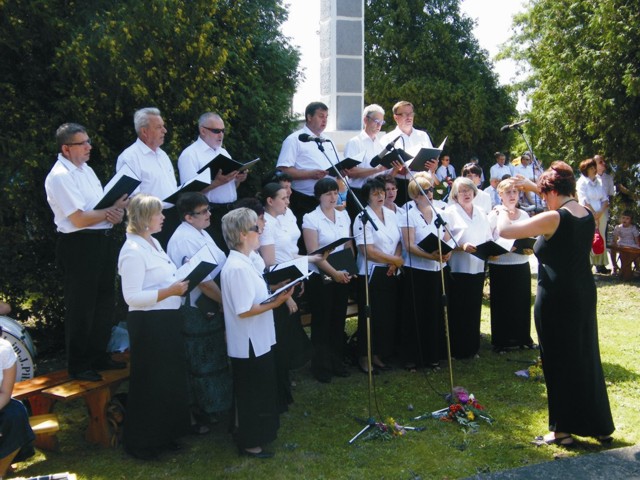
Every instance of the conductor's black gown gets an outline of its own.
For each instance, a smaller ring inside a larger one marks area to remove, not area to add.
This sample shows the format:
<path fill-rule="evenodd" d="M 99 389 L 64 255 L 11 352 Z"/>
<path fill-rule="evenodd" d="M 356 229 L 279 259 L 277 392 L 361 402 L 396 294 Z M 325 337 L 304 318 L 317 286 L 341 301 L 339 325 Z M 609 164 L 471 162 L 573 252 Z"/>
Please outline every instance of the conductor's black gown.
<path fill-rule="evenodd" d="M 597 292 L 591 271 L 589 256 L 595 227 L 594 219 L 591 214 L 581 218 L 573 216 L 567 209 L 559 208 L 560 222 L 557 230 L 549 240 L 541 236 L 533 247 L 539 263 L 537 296 L 534 313 L 541 351 L 544 375 L 547 388 L 550 431 L 573 433 L 582 436 L 602 436 L 611 434 L 615 429 L 612 418 L 600 357 L 596 313 Z"/>

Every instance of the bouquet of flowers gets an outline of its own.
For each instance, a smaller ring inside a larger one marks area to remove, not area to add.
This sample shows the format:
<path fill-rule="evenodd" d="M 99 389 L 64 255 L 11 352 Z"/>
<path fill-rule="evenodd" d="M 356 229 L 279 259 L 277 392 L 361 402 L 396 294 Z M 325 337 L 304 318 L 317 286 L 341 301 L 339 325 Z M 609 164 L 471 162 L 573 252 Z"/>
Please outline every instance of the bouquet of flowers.
<path fill-rule="evenodd" d="M 540 382 L 544 382 L 544 376 L 542 368 L 542 363 L 541 358 L 538 358 L 535 363 L 530 366 L 526 369 L 517 371 L 514 373 L 518 376 Z"/>
<path fill-rule="evenodd" d="M 366 440 L 377 438 L 380 438 L 384 440 L 389 440 L 406 434 L 405 426 L 399 425 L 392 417 L 388 417 L 385 422 L 375 422 L 372 427 L 364 438 Z"/>
<path fill-rule="evenodd" d="M 485 409 L 477 400 L 473 394 L 469 394 L 463 387 L 454 387 L 452 394 L 447 395 L 447 399 L 450 405 L 446 408 L 434 413 L 433 416 L 440 419 L 441 421 L 456 422 L 463 427 L 464 430 L 471 431 L 476 431 L 479 427 L 477 420 L 481 419 L 490 424 L 493 422 L 493 418 L 487 413 Z"/>

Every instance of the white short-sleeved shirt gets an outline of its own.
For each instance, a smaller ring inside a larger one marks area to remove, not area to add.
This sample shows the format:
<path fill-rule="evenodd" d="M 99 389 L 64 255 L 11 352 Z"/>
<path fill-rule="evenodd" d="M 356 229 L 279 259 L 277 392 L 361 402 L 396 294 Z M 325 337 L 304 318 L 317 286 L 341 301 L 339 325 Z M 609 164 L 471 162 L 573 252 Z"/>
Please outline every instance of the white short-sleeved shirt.
<path fill-rule="evenodd" d="M 226 330 L 228 356 L 235 358 L 249 358 L 249 343 L 253 346 L 254 353 L 257 357 L 269 352 L 272 346 L 276 343 L 274 322 L 272 309 L 257 315 L 241 319 L 239 315 L 250 310 L 254 304 L 258 304 L 268 298 L 267 286 L 261 274 L 256 268 L 250 257 L 232 249 L 221 273 L 222 297 Z"/>
<path fill-rule="evenodd" d="M 59 232 L 64 233 L 72 233 L 83 229 L 75 226 L 68 217 L 77 211 L 90 211 L 102 198 L 104 194 L 103 188 L 94 171 L 86 163 L 78 167 L 59 153 L 57 160 L 45 180 L 45 189 L 49 205 L 54 214 L 54 222 Z M 104 220 L 84 229 L 105 229 L 112 228 L 112 224 Z"/>
<path fill-rule="evenodd" d="M 499 265 L 514 265 L 528 263 L 529 261 L 529 256 L 512 252 L 510 252 L 499 256 L 494 260 L 489 259 L 487 263 Z M 498 213 L 496 210 L 492 210 L 488 215 L 488 219 L 492 233 L 493 241 L 498 240 L 500 237 L 497 230 L 498 217 Z M 519 214 L 518 218 L 513 221 L 513 223 L 521 222 L 530 218 L 528 214 L 524 210 L 518 209 Z"/>
<path fill-rule="evenodd" d="M 125 163 L 141 181 L 141 183 L 134 193 L 144 193 L 153 195 L 163 200 L 175 192 L 176 192 L 178 187 L 173 166 L 168 156 L 160 147 L 155 152 L 138 138 L 135 143 L 130 146 L 119 155 L 116 165 L 116 171 L 119 171 Z M 164 203 L 164 208 L 169 208 L 171 204 Z"/>
<path fill-rule="evenodd" d="M 301 235 L 301 233 L 296 223 L 295 217 L 288 208 L 285 214 L 274 217 L 265 212 L 264 216 L 265 222 L 265 226 L 263 232 L 260 236 L 260 246 L 274 245 L 275 249 L 275 259 L 276 263 L 282 263 L 294 259 L 299 253 L 297 242 Z"/>
<path fill-rule="evenodd" d="M 418 148 L 432 148 L 433 146 L 430 138 L 427 132 L 413 128 L 410 136 L 402 132 L 398 126 L 395 129 L 387 133 L 380 138 L 381 145 L 385 146 L 395 140 L 400 136 L 402 137 L 396 141 L 395 145 L 398 149 L 400 147 L 406 151 Z"/>
<path fill-rule="evenodd" d="M 217 246 L 212 238 L 206 230 L 198 230 L 190 224 L 186 222 L 182 222 L 171 237 L 167 246 L 167 253 L 175 265 L 179 267 L 183 265 L 185 260 L 190 258 L 206 245 L 212 253 L 217 265 L 223 265 L 226 259 L 224 252 Z M 193 306 L 202 293 L 201 289 L 196 286 L 190 293 L 191 306 Z M 203 281 L 213 280 L 212 276 L 207 276 Z"/>
<path fill-rule="evenodd" d="M 596 211 L 600 211 L 604 202 L 609 201 L 605 189 L 600 181 L 597 177 L 593 180 L 591 180 L 582 174 L 576 183 L 576 189 L 579 203 L 582 205 L 589 204 Z"/>
<path fill-rule="evenodd" d="M 181 307 L 182 299 L 178 296 L 171 296 L 158 302 L 158 290 L 168 287 L 177 281 L 176 272 L 177 268 L 155 238 L 151 237 L 156 248 L 154 249 L 143 237 L 127 232 L 127 239 L 120 252 L 118 263 L 118 270 L 122 280 L 122 289 L 124 298 L 129 307 L 129 311 L 173 310 Z"/>
<path fill-rule="evenodd" d="M 0 385 L 2 382 L 5 370 L 13 366 L 17 361 L 17 356 L 10 342 L 5 339 L 0 337 Z"/>
<path fill-rule="evenodd" d="M 492 165 L 490 169 L 490 178 L 496 178 L 502 180 L 503 176 L 506 175 L 513 176 L 514 171 L 511 166 L 505 163 L 502 167 L 498 163 Z"/>
<path fill-rule="evenodd" d="M 344 211 L 335 210 L 335 222 L 331 221 L 322 211 L 320 205 L 316 209 L 309 213 L 304 215 L 303 219 L 302 228 L 316 231 L 318 236 L 318 248 L 322 247 L 342 238 L 349 236 L 350 230 L 350 219 L 348 213 Z M 309 267 L 310 270 L 318 273 L 318 267 L 310 262 Z M 339 251 L 344 248 L 344 244 L 337 247 L 334 251 Z"/>
<path fill-rule="evenodd" d="M 407 217 L 408 223 L 408 227 L 400 226 L 403 228 L 408 228 L 414 230 L 414 241 L 416 245 L 426 238 L 430 234 L 432 233 L 442 239 L 445 232 L 442 228 L 439 233 L 434 223 L 435 215 L 432 219 L 431 223 L 428 223 L 418 208 L 412 208 L 408 213 Z M 440 262 L 435 260 L 428 259 L 410 254 L 406 248 L 402 255 L 405 260 L 405 265 L 414 268 L 429 271 L 440 271 Z M 441 212 L 441 217 L 448 223 L 445 212 Z"/>
<path fill-rule="evenodd" d="M 228 151 L 224 148 L 214 149 L 207 145 L 200 136 L 196 141 L 184 149 L 178 160 L 178 167 L 180 179 L 180 183 L 183 184 L 197 176 L 198 170 L 203 167 L 219 154 L 232 158 Z M 232 180 L 209 191 L 205 195 L 211 203 L 234 203 L 237 199 L 236 182 Z"/>
<path fill-rule="evenodd" d="M 533 168 L 534 167 L 530 164 L 526 166 L 525 166 L 521 164 L 519 165 L 518 165 L 513 168 L 514 174 L 515 175 L 521 175 L 528 179 L 533 181 L 535 176 Z"/>
<path fill-rule="evenodd" d="M 326 170 L 332 166 L 319 149 L 316 142 L 303 142 L 298 139 L 299 135 L 305 133 L 310 135 L 314 135 L 312 131 L 306 126 L 289 135 L 283 142 L 277 162 L 277 167 L 293 167 L 302 170 L 312 170 L 317 169 Z M 313 179 L 305 179 L 303 180 L 292 180 L 291 185 L 292 189 L 307 196 L 314 196 L 314 187 L 317 180 Z"/>
<path fill-rule="evenodd" d="M 371 208 L 367 205 L 366 209 L 369 215 L 378 228 L 377 232 L 369 222 L 366 223 L 366 241 L 367 245 L 374 245 L 382 252 L 389 255 L 395 255 L 397 246 L 400 241 L 400 231 L 397 222 L 397 217 L 393 212 L 385 207 L 382 208 L 384 219 L 384 223 L 380 220 Z M 365 237 L 363 233 L 361 217 L 359 216 L 354 220 L 353 227 L 353 232 L 356 239 L 356 245 L 364 245 Z M 360 275 L 365 275 L 365 263 L 363 255 L 358 255 L 358 266 Z M 369 276 L 377 265 L 385 267 L 388 265 L 374 262 L 369 259 Z"/>
<path fill-rule="evenodd" d="M 384 149 L 384 145 L 379 140 L 377 136 L 372 140 L 364 130 L 357 135 L 349 140 L 345 146 L 344 153 L 345 158 L 351 158 L 364 151 L 365 153 L 361 164 L 356 167 L 358 168 L 371 168 L 371 159 L 380 153 Z M 353 188 L 362 188 L 367 179 L 378 175 L 385 172 L 379 172 L 367 177 L 349 179 L 350 186 Z"/>
<path fill-rule="evenodd" d="M 603 186 L 608 197 L 611 197 L 615 195 L 615 186 L 613 178 L 610 174 L 605 172 L 601 175 L 597 175 L 597 177 L 600 181 Z"/>
<path fill-rule="evenodd" d="M 624 227 L 621 223 L 615 227 L 614 226 L 613 235 L 618 237 L 618 246 L 625 246 L 638 247 L 637 239 L 640 235 L 638 228 L 634 225 L 630 225 L 629 227 Z"/>
<path fill-rule="evenodd" d="M 492 240 L 492 236 L 489 222 L 485 213 L 480 207 L 474 206 L 471 219 L 459 204 L 455 203 L 445 210 L 449 220 L 449 227 L 452 235 L 460 246 L 465 243 L 469 243 L 473 245 L 478 245 L 490 240 Z M 449 262 L 452 272 L 475 274 L 484 272 L 484 261 L 471 254 L 461 251 L 453 251 Z"/>

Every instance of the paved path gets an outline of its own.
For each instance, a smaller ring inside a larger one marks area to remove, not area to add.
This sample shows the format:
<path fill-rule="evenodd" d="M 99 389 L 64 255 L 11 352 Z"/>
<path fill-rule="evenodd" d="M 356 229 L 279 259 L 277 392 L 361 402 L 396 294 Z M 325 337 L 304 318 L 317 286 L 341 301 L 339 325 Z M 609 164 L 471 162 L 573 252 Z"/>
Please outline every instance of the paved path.
<path fill-rule="evenodd" d="M 548 462 L 490 474 L 479 474 L 468 478 L 468 480 L 528 480 L 532 479 L 555 480 L 629 480 L 640 479 L 640 445 L 630 447 L 606 450 L 601 452 L 568 458 L 563 458 Z"/>

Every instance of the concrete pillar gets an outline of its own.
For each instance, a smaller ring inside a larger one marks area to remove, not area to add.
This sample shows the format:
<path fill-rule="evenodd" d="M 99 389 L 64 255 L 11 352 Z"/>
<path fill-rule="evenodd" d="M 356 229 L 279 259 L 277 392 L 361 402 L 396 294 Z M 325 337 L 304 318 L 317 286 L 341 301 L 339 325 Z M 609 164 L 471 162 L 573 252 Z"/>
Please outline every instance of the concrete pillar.
<path fill-rule="evenodd" d="M 321 86 L 321 100 L 328 105 L 330 112 L 327 132 L 332 132 L 331 137 L 340 143 L 344 142 L 362 127 L 361 113 L 364 106 L 364 0 L 322 0 L 320 20 Z"/>

